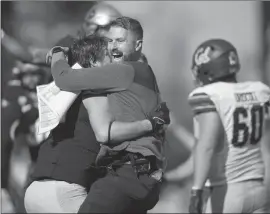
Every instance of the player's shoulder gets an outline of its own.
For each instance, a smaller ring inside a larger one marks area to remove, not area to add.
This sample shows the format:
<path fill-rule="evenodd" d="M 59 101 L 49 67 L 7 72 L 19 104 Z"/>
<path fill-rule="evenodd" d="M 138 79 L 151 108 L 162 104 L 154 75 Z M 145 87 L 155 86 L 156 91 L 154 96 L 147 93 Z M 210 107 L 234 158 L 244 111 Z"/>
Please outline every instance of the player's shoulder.
<path fill-rule="evenodd" d="M 217 97 L 221 96 L 226 90 L 228 93 L 228 89 L 229 89 L 226 84 L 225 84 L 221 82 L 217 82 L 219 83 L 214 83 L 207 85 L 199 87 L 195 89 L 190 93 L 188 97 L 189 101 L 196 100 L 212 100 L 216 98 Z"/>
<path fill-rule="evenodd" d="M 215 95 L 216 94 L 221 94 L 225 91 L 228 91 L 229 88 L 227 84 L 222 82 L 216 82 L 218 83 L 213 83 L 208 85 L 202 86 L 195 89 L 189 94 L 189 98 L 191 97 L 195 97 L 199 95 L 204 94 L 210 97 Z"/>
<path fill-rule="evenodd" d="M 191 108 L 191 109 L 195 115 L 211 111 L 216 111 L 215 103 L 213 101 L 210 94 L 209 95 L 208 91 L 204 85 L 203 87 L 199 87 L 195 89 L 189 94 L 188 99 L 189 104 Z"/>
<path fill-rule="evenodd" d="M 255 89 L 260 91 L 263 92 L 270 93 L 270 87 L 263 83 L 264 82 L 259 81 L 256 81 L 249 83 L 252 84 Z"/>
<path fill-rule="evenodd" d="M 250 91 L 255 92 L 256 96 L 260 101 L 264 102 L 270 100 L 270 89 L 267 85 L 260 81 L 250 81 L 248 82 L 243 82 L 242 85 L 245 87 L 242 87 L 244 92 L 245 91 L 250 92 Z M 242 83 L 238 83 L 240 84 Z"/>

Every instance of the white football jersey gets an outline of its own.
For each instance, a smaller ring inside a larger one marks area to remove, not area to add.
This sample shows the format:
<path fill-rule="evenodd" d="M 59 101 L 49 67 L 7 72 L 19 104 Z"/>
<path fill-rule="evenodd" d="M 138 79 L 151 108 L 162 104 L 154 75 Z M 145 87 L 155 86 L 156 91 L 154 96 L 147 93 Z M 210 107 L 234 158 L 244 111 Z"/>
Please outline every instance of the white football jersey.
<path fill-rule="evenodd" d="M 210 170 L 209 178 L 206 183 L 206 186 L 214 186 L 226 183 L 233 183 L 246 180 L 264 178 L 264 165 L 261 152 L 260 142 L 264 133 L 264 121 L 269 118 L 270 98 L 270 88 L 262 83 L 258 82 L 229 83 L 223 82 L 217 82 L 195 89 L 189 96 L 189 101 L 194 113 L 194 125 L 198 127 L 196 116 L 201 113 L 209 111 L 216 111 L 220 116 L 224 129 L 224 135 L 221 139 L 222 143 L 217 146 L 212 162 L 212 166 Z"/>

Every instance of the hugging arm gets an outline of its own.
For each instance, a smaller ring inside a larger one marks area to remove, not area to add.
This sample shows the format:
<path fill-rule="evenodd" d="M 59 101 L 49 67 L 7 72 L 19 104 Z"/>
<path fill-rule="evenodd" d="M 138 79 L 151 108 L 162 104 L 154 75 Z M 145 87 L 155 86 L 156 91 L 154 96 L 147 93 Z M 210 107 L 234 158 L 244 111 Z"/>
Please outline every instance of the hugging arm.
<path fill-rule="evenodd" d="M 101 92 L 112 92 L 121 91 L 127 89 L 133 81 L 134 77 L 134 71 L 133 67 L 125 64 L 110 64 L 99 67 L 76 69 L 77 70 L 72 69 L 64 58 L 65 57 L 63 52 L 59 52 L 52 55 L 51 71 L 54 79 L 57 86 L 63 90 L 68 91 L 74 91 L 89 90 Z"/>
<path fill-rule="evenodd" d="M 103 96 L 104 97 L 88 97 L 83 99 L 83 103 L 88 112 L 90 122 L 96 136 L 98 142 L 105 144 L 115 144 L 120 143 L 124 141 L 129 140 L 149 134 L 156 131 L 155 129 L 156 125 L 155 122 L 161 122 L 157 119 L 159 118 L 164 121 L 164 125 L 169 123 L 167 119 L 169 117 L 169 113 L 166 108 L 162 108 L 158 111 L 150 113 L 148 119 L 138 121 L 130 122 L 126 122 L 114 121 L 110 113 L 107 97 Z"/>
<path fill-rule="evenodd" d="M 267 192 L 268 202 L 268 208 L 270 208 L 270 100 L 266 103 L 265 108 L 265 120 L 264 129 L 261 148 L 262 150 L 263 157 L 265 166 L 265 174 L 264 181 Z"/>

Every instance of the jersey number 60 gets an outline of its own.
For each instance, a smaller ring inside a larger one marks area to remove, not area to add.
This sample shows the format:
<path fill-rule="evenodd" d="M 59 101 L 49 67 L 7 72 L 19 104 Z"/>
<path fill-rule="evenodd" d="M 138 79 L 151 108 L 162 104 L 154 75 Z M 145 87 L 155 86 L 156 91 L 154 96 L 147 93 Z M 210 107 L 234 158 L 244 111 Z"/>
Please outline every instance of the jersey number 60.
<path fill-rule="evenodd" d="M 237 147 L 241 147 L 245 145 L 249 140 L 250 144 L 255 144 L 259 142 L 262 136 L 263 121 L 264 113 L 264 107 L 259 105 L 255 105 L 251 109 L 247 109 L 243 107 L 236 108 L 233 115 L 234 120 L 232 144 Z M 240 122 L 240 117 L 242 117 L 242 119 L 246 119 L 246 120 L 245 122 Z M 247 119 L 250 113 L 250 120 L 248 120 Z"/>

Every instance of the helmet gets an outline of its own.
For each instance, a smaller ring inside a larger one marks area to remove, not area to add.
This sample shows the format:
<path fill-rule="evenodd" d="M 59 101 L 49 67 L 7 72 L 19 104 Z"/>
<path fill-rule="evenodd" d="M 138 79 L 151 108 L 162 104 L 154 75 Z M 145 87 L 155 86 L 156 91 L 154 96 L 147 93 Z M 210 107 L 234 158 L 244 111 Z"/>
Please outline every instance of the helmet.
<path fill-rule="evenodd" d="M 87 13 L 85 17 L 85 20 L 83 25 L 83 29 L 86 35 L 90 35 L 90 34 L 94 33 L 99 26 L 104 26 L 108 24 L 115 19 L 121 16 L 122 16 L 119 11 L 115 9 L 112 5 L 102 2 L 94 5 Z"/>
<path fill-rule="evenodd" d="M 204 85 L 207 84 L 218 81 L 223 78 L 230 76 L 234 76 L 240 69 L 240 65 L 238 56 L 236 48 L 232 44 L 225 40 L 221 39 L 211 39 L 202 43 L 196 50 L 193 55 L 192 62 L 192 68 L 193 74 L 198 81 Z"/>

